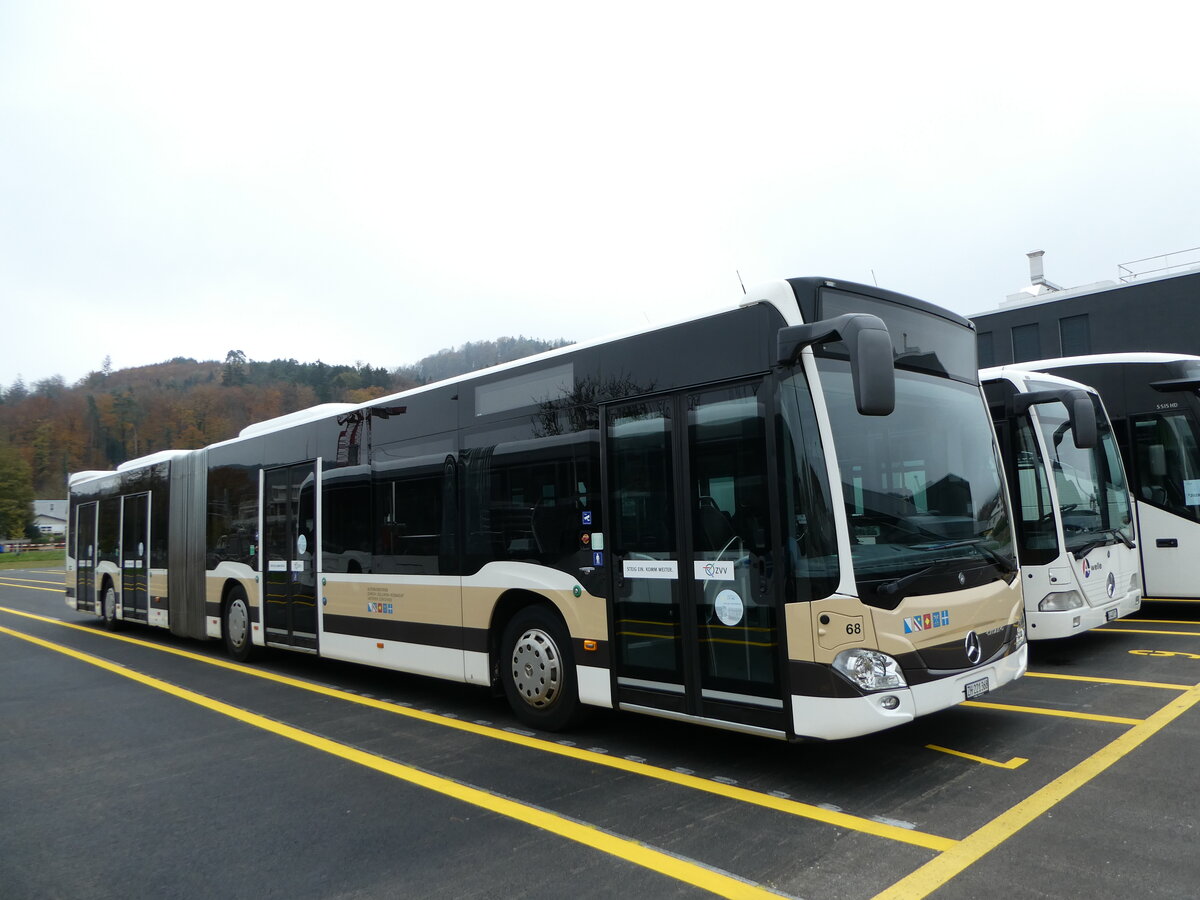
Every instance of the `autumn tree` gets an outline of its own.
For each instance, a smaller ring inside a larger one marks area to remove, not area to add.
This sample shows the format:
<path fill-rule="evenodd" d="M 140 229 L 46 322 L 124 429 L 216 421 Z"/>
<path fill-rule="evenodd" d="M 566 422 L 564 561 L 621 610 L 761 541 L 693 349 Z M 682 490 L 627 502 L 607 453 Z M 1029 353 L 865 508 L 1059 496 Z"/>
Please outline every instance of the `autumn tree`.
<path fill-rule="evenodd" d="M 16 448 L 6 445 L 0 445 L 0 537 L 23 537 L 33 519 L 32 505 L 34 497 L 30 468 Z"/>
<path fill-rule="evenodd" d="M 240 350 L 229 350 L 226 356 L 222 378 L 222 384 L 226 386 L 239 386 L 247 383 L 246 369 L 248 362 L 246 354 Z"/>

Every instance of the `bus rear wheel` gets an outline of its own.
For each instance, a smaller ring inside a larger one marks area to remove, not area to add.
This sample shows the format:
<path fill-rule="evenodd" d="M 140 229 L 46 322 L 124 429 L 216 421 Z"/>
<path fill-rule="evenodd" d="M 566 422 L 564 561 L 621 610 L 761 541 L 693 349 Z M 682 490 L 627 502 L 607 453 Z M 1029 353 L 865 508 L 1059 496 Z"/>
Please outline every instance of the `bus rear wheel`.
<path fill-rule="evenodd" d="M 222 633 L 227 653 L 234 661 L 243 662 L 249 660 L 252 650 L 252 644 L 249 606 L 245 591 L 240 587 L 236 587 L 231 590 L 224 607 L 222 621 Z"/>
<path fill-rule="evenodd" d="M 557 615 L 545 607 L 532 605 L 518 612 L 505 629 L 502 645 L 501 677 L 508 702 L 519 719 L 526 724 L 546 730 L 557 731 L 567 727 L 579 718 L 581 710 L 569 634 Z"/>

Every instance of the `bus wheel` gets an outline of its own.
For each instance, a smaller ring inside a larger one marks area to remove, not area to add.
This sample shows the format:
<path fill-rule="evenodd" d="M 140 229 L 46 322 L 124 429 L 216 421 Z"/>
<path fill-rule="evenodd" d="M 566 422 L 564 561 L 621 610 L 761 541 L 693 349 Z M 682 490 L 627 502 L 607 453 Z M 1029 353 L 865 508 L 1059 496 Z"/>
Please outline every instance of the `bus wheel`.
<path fill-rule="evenodd" d="M 517 717 L 527 724 L 546 730 L 555 731 L 565 728 L 577 718 L 580 707 L 569 638 L 564 626 L 556 615 L 545 607 L 531 606 L 520 611 L 505 628 L 502 646 L 501 676 L 506 696 Z"/>
<path fill-rule="evenodd" d="M 243 662 L 249 659 L 252 649 L 249 605 L 243 588 L 235 587 L 230 593 L 223 611 L 223 638 L 228 655 L 236 661 Z"/>
<path fill-rule="evenodd" d="M 101 602 L 102 606 L 101 613 L 105 628 L 110 631 L 114 631 L 118 630 L 120 623 L 116 616 L 116 592 L 110 583 L 104 590 Z"/>

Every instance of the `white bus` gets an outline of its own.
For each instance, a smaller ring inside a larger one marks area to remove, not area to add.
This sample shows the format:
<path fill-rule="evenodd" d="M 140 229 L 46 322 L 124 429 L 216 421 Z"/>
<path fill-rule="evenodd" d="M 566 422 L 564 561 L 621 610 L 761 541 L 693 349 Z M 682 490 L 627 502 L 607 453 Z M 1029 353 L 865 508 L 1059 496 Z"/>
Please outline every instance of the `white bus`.
<path fill-rule="evenodd" d="M 1141 607 L 1141 580 L 1131 500 L 1113 431 L 1098 394 L 1085 385 L 1060 377 L 1012 366 L 981 370 L 980 376 L 996 428 L 1013 503 L 1030 640 L 1067 637 L 1135 612 Z"/>
<path fill-rule="evenodd" d="M 1021 368 L 1051 372 L 1090 385 L 1098 391 L 1108 411 L 1125 464 L 1135 509 L 1145 599 L 1193 601 L 1200 597 L 1200 444 L 1200 357 L 1173 353 L 1132 352 L 1053 359 L 1022 363 Z"/>
<path fill-rule="evenodd" d="M 572 347 L 355 406 L 325 406 L 250 427 L 223 444 L 126 463 L 116 473 L 86 473 L 71 479 L 67 604 L 116 624 L 129 619 L 194 637 L 221 639 L 237 660 L 267 645 L 475 684 L 503 693 L 524 723 L 550 730 L 567 727 L 584 706 L 611 707 L 780 738 L 844 738 L 890 728 L 1000 687 L 1024 673 L 1027 657 L 1022 600 L 1007 497 L 992 428 L 978 383 L 974 334 L 969 321 L 922 301 L 866 286 L 808 277 L 753 289 L 736 308 L 671 325 Z"/>

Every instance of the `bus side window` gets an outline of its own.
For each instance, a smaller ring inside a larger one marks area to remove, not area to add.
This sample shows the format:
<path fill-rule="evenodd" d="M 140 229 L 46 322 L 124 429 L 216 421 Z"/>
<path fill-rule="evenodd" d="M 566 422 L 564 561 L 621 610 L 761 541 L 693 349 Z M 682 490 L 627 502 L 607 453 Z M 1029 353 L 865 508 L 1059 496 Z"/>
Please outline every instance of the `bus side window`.
<path fill-rule="evenodd" d="M 1200 485 L 1200 471 L 1195 471 L 1189 461 L 1198 458 L 1198 439 L 1187 416 L 1175 413 L 1141 415 L 1133 418 L 1134 453 L 1137 475 L 1136 495 L 1141 500 L 1195 520 L 1200 520 L 1200 504 L 1191 503 Z"/>
<path fill-rule="evenodd" d="M 377 525 L 376 570 L 390 574 L 445 574 L 442 564 L 443 474 L 440 466 L 434 473 L 424 472 L 408 474 L 404 477 L 379 480 L 375 484 Z"/>
<path fill-rule="evenodd" d="M 323 567 L 326 572 L 370 573 L 373 565 L 370 520 L 372 494 L 369 477 L 362 475 L 342 482 L 338 481 L 332 484 L 327 480 L 323 496 L 322 516 L 323 520 Z"/>

